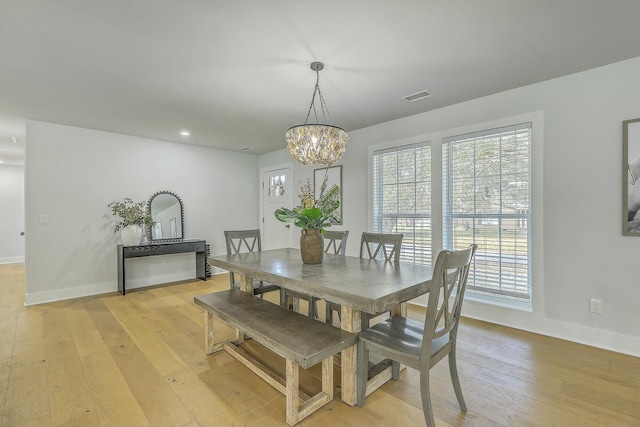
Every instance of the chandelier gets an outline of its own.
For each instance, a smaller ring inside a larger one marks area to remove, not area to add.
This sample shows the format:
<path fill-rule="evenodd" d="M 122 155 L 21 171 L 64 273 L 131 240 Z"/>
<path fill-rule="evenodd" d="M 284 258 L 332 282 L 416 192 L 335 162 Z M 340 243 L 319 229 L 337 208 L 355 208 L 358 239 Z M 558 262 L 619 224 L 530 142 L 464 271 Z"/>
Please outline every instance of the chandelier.
<path fill-rule="evenodd" d="M 320 124 L 318 120 L 318 112 L 316 106 L 316 94 L 319 101 L 320 112 L 324 123 L 329 113 L 319 86 L 319 73 L 324 67 L 323 62 L 312 62 L 310 68 L 317 73 L 317 79 L 310 106 L 304 124 L 291 127 L 285 132 L 285 137 L 289 151 L 292 157 L 304 165 L 321 164 L 329 166 L 341 159 L 345 151 L 349 138 L 345 130 L 339 127 L 326 124 Z M 312 109 L 315 117 L 315 124 L 307 124 Z"/>

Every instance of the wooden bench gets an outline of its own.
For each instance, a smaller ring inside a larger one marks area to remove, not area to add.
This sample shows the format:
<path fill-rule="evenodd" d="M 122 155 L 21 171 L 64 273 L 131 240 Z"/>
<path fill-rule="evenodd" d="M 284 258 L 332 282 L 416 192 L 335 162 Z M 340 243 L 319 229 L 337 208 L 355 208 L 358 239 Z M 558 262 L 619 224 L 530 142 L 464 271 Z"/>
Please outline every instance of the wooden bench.
<path fill-rule="evenodd" d="M 194 302 L 205 309 L 205 351 L 209 354 L 223 349 L 286 396 L 286 422 L 290 425 L 294 425 L 333 399 L 333 356 L 343 350 L 356 344 L 357 336 L 350 333 L 284 308 L 237 289 L 223 291 L 195 297 Z M 286 359 L 285 378 L 255 359 L 238 345 L 245 339 L 245 334 L 269 349 Z M 314 396 L 308 396 L 299 389 L 299 367 L 306 369 L 313 366 L 322 361 L 322 391 Z M 214 318 L 238 330 L 236 339 L 216 343 L 213 325 Z"/>

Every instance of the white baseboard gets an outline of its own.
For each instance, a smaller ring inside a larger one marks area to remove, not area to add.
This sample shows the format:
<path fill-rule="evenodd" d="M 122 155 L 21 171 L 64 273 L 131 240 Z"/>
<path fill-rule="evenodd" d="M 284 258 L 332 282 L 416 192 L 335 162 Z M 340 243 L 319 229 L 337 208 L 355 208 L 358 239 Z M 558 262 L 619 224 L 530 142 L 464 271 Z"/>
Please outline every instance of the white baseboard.
<path fill-rule="evenodd" d="M 534 313 L 510 308 L 497 306 L 470 300 L 465 302 L 462 312 L 463 316 L 530 332 L 574 342 L 634 356 L 640 356 L 640 336 L 626 335 L 611 331 L 593 328 L 546 318 L 542 318 Z"/>
<path fill-rule="evenodd" d="M 25 261 L 25 257 L 23 256 L 20 256 L 16 257 L 4 257 L 0 258 L 0 264 L 2 264 L 23 263 Z"/>
<path fill-rule="evenodd" d="M 106 282 L 40 292 L 34 293 L 25 293 L 25 306 L 70 299 L 119 291 L 117 282 L 112 281 Z M 163 275 L 146 278 L 137 278 L 127 279 L 126 286 L 127 291 L 138 288 L 186 280 L 198 280 L 188 273 L 181 272 L 181 273 Z"/>
<path fill-rule="evenodd" d="M 113 281 L 111 282 L 106 282 L 73 287 L 65 288 L 33 293 L 26 293 L 24 306 L 27 306 L 62 300 L 70 299 L 106 293 L 117 291 L 117 282 Z"/>

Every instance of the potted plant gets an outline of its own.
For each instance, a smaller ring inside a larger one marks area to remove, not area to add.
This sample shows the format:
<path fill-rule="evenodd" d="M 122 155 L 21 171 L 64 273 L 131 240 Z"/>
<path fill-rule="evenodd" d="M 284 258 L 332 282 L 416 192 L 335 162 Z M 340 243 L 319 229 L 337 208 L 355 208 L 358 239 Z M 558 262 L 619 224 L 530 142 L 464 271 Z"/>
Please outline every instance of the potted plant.
<path fill-rule="evenodd" d="M 145 227 L 152 227 L 154 223 L 149 212 L 146 208 L 147 202 L 135 202 L 130 198 L 126 197 L 120 202 L 114 201 L 108 204 L 112 211 L 112 215 L 120 217 L 120 221 L 116 223 L 114 233 L 120 231 L 121 238 L 124 245 L 133 245 L 140 244 L 142 239 L 145 234 Z"/>
<path fill-rule="evenodd" d="M 333 183 L 327 190 L 327 176 L 326 173 L 320 189 L 319 199 L 314 199 L 309 178 L 301 187 L 300 200 L 300 205 L 292 209 L 280 208 L 274 212 L 276 218 L 281 221 L 292 223 L 296 226 L 301 228 L 300 246 L 303 263 L 308 264 L 318 264 L 322 262 L 324 251 L 323 239 L 324 229 L 331 226 L 332 221 L 339 222 L 340 218 L 336 216 L 335 211 L 340 207 L 339 194 L 339 187 Z"/>

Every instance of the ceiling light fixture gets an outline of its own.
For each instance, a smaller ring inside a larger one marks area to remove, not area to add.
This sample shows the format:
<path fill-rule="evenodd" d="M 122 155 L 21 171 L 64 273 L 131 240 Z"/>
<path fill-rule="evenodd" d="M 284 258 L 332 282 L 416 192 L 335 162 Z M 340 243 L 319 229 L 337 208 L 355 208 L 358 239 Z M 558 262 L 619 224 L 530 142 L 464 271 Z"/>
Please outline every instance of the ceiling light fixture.
<path fill-rule="evenodd" d="M 184 130 L 180 132 L 181 135 L 185 137 L 190 136 L 190 132 L 185 130 Z"/>
<path fill-rule="evenodd" d="M 329 166 L 341 159 L 345 151 L 349 138 L 347 132 L 340 127 L 318 123 L 318 111 L 316 107 L 316 94 L 318 98 L 320 112 L 323 120 L 326 124 L 329 112 L 319 86 L 319 73 L 324 67 L 323 62 L 312 62 L 309 67 L 316 72 L 317 78 L 310 106 L 304 124 L 291 127 L 286 132 L 285 137 L 289 151 L 292 157 L 304 165 L 321 164 Z M 315 124 L 307 124 L 312 109 L 315 117 Z"/>

